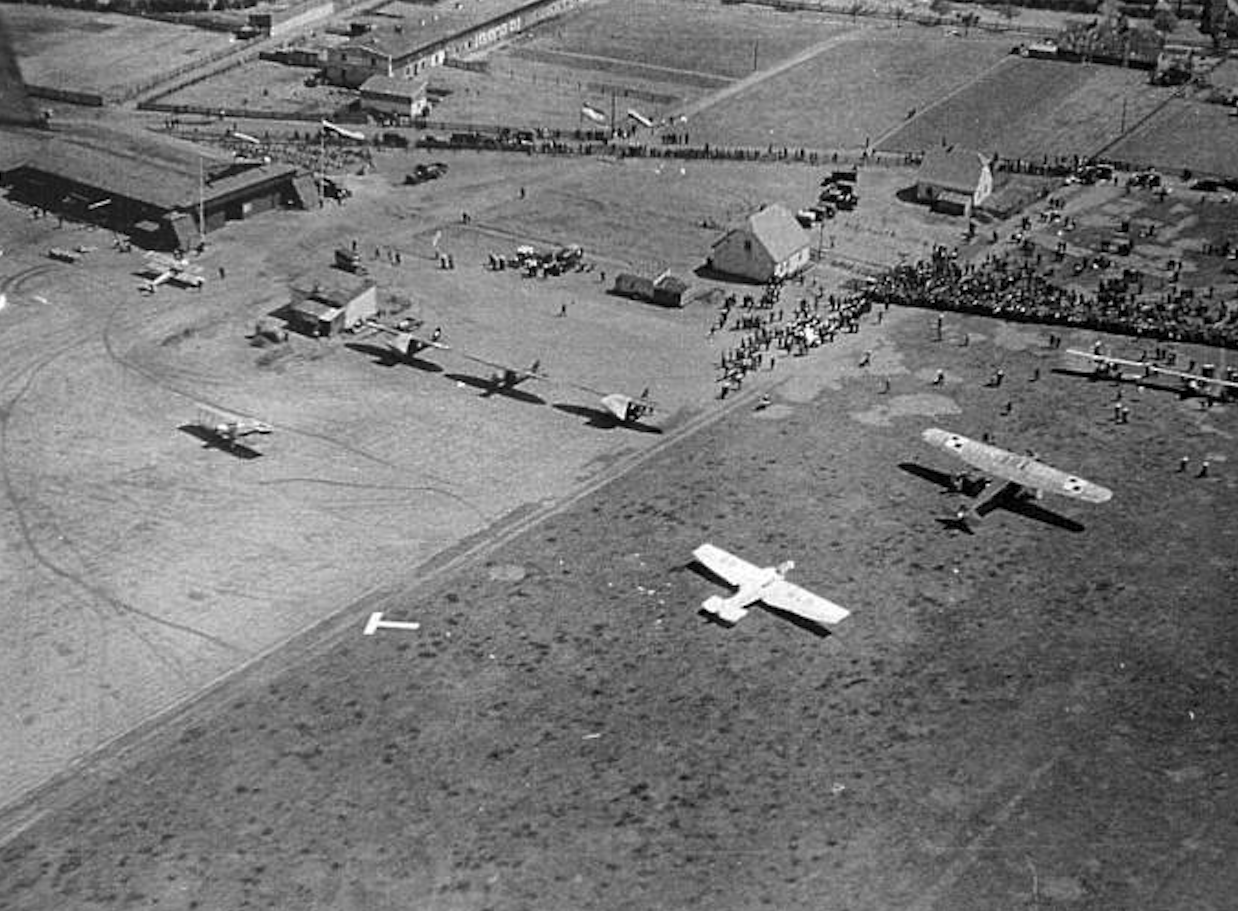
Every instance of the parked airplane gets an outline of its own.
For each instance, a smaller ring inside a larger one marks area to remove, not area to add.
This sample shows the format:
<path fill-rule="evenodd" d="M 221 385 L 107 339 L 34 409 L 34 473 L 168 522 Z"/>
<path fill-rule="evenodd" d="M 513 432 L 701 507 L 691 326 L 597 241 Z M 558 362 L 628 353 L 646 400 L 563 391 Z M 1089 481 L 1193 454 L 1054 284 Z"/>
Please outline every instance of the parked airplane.
<path fill-rule="evenodd" d="M 1135 381 L 1156 376 L 1170 376 L 1181 380 L 1186 393 L 1201 395 L 1212 395 L 1218 397 L 1238 393 L 1238 381 L 1208 375 L 1204 373 L 1193 373 L 1172 369 L 1153 363 L 1074 349 L 1067 349 L 1067 353 L 1094 362 L 1098 374 L 1115 379 L 1130 379 Z M 1121 368 L 1130 368 L 1141 372 L 1133 376 L 1121 374 Z"/>
<path fill-rule="evenodd" d="M 550 378 L 541 370 L 540 359 L 535 360 L 528 369 L 522 370 L 491 362 L 471 356 L 467 356 L 473 360 L 491 367 L 496 368 L 496 372 L 492 373 L 486 382 L 487 388 L 485 394 L 509 392 L 513 390 L 520 384 L 531 379 L 545 380 Z"/>
<path fill-rule="evenodd" d="M 243 438 L 253 434 L 270 434 L 273 429 L 270 424 L 250 418 L 246 418 L 207 406 L 200 406 L 194 425 L 202 431 L 214 437 L 228 448 L 234 450 L 240 445 Z"/>
<path fill-rule="evenodd" d="M 164 253 L 155 252 L 146 254 L 146 262 L 141 270 L 141 274 L 153 276 L 139 288 L 146 293 L 153 293 L 158 285 L 169 282 L 186 287 L 201 288 L 205 282 L 202 267 L 191 263 L 187 260 Z"/>
<path fill-rule="evenodd" d="M 394 328 L 375 321 L 369 320 L 364 325 L 392 336 L 385 341 L 388 348 L 406 359 L 414 358 L 419 352 L 429 348 L 440 350 L 450 350 L 450 346 L 440 341 L 442 334 L 441 328 L 435 328 L 427 339 L 414 334 L 425 324 L 420 320 L 406 320 Z"/>
<path fill-rule="evenodd" d="M 921 434 L 925 441 L 956 456 L 972 467 L 1002 479 L 1007 482 L 984 500 L 970 509 L 960 510 L 957 520 L 964 524 L 971 519 L 979 519 L 1006 497 L 1022 500 L 1040 497 L 1045 491 L 1091 503 L 1105 503 L 1113 496 L 1111 490 L 1043 463 L 1030 455 L 1023 456 L 1001 448 L 937 428 L 928 428 Z"/>
<path fill-rule="evenodd" d="M 749 612 L 748 605 L 759 601 L 777 610 L 792 614 L 822 626 L 839 623 L 850 615 L 848 610 L 787 581 L 785 577 L 795 564 L 789 560 L 774 567 L 759 567 L 741 559 L 714 545 L 706 543 L 693 550 L 694 558 L 713 573 L 739 589 L 729 597 L 711 596 L 702 603 L 702 609 L 728 625 L 736 623 Z"/>
<path fill-rule="evenodd" d="M 608 412 L 621 422 L 629 424 L 638 422 L 644 415 L 653 413 L 656 409 L 656 403 L 649 398 L 649 391 L 647 387 L 637 399 L 621 393 L 614 393 L 603 396 L 601 402 Z"/>

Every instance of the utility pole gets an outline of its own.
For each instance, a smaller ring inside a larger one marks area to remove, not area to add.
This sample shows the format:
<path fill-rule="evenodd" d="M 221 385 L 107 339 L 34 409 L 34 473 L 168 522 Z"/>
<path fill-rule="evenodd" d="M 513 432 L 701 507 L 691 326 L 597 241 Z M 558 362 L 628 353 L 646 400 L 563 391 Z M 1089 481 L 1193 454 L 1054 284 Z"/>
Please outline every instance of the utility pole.
<path fill-rule="evenodd" d="M 199 178 L 198 182 L 199 196 L 198 202 L 199 226 L 199 246 L 204 248 L 206 229 L 204 199 L 204 169 L 203 158 L 199 154 Z"/>

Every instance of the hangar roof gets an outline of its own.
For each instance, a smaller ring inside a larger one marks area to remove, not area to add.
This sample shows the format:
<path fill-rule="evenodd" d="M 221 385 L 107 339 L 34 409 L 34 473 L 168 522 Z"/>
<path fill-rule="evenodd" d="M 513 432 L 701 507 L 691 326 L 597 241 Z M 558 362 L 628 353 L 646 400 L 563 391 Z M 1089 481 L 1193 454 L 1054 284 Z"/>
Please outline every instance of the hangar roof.
<path fill-rule="evenodd" d="M 249 186 L 296 173 L 292 165 L 238 166 L 233 159 L 216 151 L 172 138 L 140 133 L 129 133 L 98 125 L 74 124 L 72 131 L 54 131 L 23 159 L 25 166 L 110 193 L 147 203 L 164 209 L 190 208 L 198 202 L 200 166 L 203 179 L 204 201 L 209 202 Z"/>

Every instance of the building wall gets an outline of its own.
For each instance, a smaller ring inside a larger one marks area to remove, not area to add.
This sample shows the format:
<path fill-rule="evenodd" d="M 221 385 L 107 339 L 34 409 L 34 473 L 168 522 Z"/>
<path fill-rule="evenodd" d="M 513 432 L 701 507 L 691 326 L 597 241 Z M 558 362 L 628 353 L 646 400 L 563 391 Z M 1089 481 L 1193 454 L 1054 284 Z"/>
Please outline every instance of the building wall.
<path fill-rule="evenodd" d="M 534 24 L 579 6 L 588 0 L 533 0 L 504 16 L 473 28 L 465 29 L 450 38 L 421 47 L 410 47 L 406 54 L 378 55 L 345 45 L 330 49 L 324 75 L 329 83 L 356 88 L 373 74 L 416 76 L 432 67 L 442 65 L 448 56 L 460 56 L 495 43 Z"/>
<path fill-rule="evenodd" d="M 351 327 L 367 319 L 377 318 L 378 306 L 377 287 L 372 285 L 345 304 L 343 322 L 344 327 Z"/>
<path fill-rule="evenodd" d="M 764 248 L 745 227 L 730 232 L 714 248 L 710 262 L 712 269 L 723 273 L 745 277 L 758 282 L 767 282 L 776 275 L 777 264 Z"/>

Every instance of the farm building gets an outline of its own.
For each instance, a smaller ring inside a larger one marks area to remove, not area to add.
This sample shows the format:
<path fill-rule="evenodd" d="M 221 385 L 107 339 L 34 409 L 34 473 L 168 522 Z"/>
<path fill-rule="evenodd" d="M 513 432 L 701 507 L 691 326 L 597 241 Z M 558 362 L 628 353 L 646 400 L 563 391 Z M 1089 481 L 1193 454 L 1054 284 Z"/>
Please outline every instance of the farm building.
<path fill-rule="evenodd" d="M 654 282 L 652 299 L 654 303 L 671 307 L 683 307 L 691 297 L 692 286 L 682 279 L 668 273 L 664 273 Z"/>
<path fill-rule="evenodd" d="M 381 118 L 411 119 L 425 114 L 429 108 L 426 77 L 398 77 L 375 75 L 366 80 L 360 88 L 362 108 L 377 115 Z"/>
<path fill-rule="evenodd" d="M 616 276 L 612 292 L 617 295 L 644 300 L 653 300 L 655 287 L 652 279 L 629 273 L 621 273 Z"/>
<path fill-rule="evenodd" d="M 314 200 L 302 198 L 307 185 L 296 181 L 297 168 L 287 165 L 241 163 L 218 152 L 175 139 L 125 133 L 98 125 L 76 125 L 71 132 L 52 131 L 4 171 L 3 180 L 14 197 L 65 216 L 131 234 L 138 243 L 157 248 L 188 250 L 200 243 L 201 235 L 227 223 L 285 206 L 309 207 Z M 199 226 L 199 213 L 204 216 L 205 226 Z"/>
<path fill-rule="evenodd" d="M 970 215 L 974 207 L 981 205 L 993 192 L 993 180 L 989 159 L 977 151 L 953 147 L 933 149 L 925 157 L 917 173 L 916 184 L 916 199 L 928 203 L 937 209 L 957 214 Z"/>
<path fill-rule="evenodd" d="M 750 216 L 740 225 L 715 242 L 707 265 L 715 271 L 762 282 L 788 277 L 805 268 L 809 262 L 810 240 L 791 212 L 783 206 L 773 203 Z"/>
<path fill-rule="evenodd" d="M 345 43 L 329 49 L 324 75 L 328 83 L 356 89 L 374 75 L 393 77 L 419 75 L 431 67 L 443 64 L 448 57 L 461 57 L 506 38 L 537 22 L 563 13 L 581 4 L 584 0 L 474 0 L 468 12 L 437 10 L 425 15 L 375 27 Z"/>
<path fill-rule="evenodd" d="M 374 282 L 366 280 L 358 284 L 345 287 L 328 286 L 316 283 L 312 289 L 288 308 L 289 321 L 308 334 L 318 336 L 328 336 L 347 329 L 352 329 L 377 316 L 377 288 Z"/>

